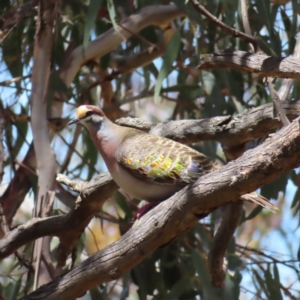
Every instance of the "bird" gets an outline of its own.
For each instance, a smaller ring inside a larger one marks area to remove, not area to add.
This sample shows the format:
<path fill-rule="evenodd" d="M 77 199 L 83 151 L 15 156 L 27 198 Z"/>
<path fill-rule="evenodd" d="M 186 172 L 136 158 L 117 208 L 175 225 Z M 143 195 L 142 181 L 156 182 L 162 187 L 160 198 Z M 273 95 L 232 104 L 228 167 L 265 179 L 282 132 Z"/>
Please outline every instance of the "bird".
<path fill-rule="evenodd" d="M 100 108 L 92 105 L 80 105 L 76 111 L 76 117 L 69 122 L 68 126 L 77 123 L 83 125 L 88 131 L 95 146 L 100 153 L 112 177 L 119 187 L 125 192 L 134 198 L 141 200 L 145 200 L 149 203 L 137 211 L 135 217 L 138 218 L 149 210 L 150 208 L 167 199 L 189 184 L 195 182 L 199 177 L 208 173 L 217 168 L 216 163 L 210 158 L 186 145 L 180 143 L 160 136 L 153 135 L 137 129 L 118 125 L 109 120 Z M 269 202 L 265 197 L 257 194 L 250 193 L 245 199 L 262 206 L 272 211 L 276 211 L 277 207 Z"/>

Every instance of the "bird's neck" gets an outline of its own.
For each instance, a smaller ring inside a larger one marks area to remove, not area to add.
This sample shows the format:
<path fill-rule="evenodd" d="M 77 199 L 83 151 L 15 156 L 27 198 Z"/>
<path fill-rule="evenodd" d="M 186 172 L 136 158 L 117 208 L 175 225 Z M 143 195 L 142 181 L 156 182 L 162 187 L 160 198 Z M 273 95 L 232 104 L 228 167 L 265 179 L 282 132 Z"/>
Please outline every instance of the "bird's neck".
<path fill-rule="evenodd" d="M 105 161 L 114 155 L 117 148 L 123 141 L 126 137 L 126 128 L 120 126 L 115 124 L 108 119 L 104 119 L 101 123 L 93 124 L 89 124 L 87 128 L 94 143 L 100 153 L 103 157 Z"/>

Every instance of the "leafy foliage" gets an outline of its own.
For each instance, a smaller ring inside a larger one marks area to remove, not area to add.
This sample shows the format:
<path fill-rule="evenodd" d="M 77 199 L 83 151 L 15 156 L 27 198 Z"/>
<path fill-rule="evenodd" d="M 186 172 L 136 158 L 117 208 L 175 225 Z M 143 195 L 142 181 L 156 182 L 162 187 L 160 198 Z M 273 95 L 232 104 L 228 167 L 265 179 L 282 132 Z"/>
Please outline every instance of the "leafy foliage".
<path fill-rule="evenodd" d="M 229 48 L 248 51 L 248 44 L 243 40 L 234 38 L 198 13 L 190 2 L 182 0 L 172 1 L 188 16 L 173 20 L 176 31 L 169 41 L 163 56 L 140 66 L 136 70 L 119 74 L 114 57 L 120 57 L 126 62 L 133 56 L 162 41 L 163 29 L 152 26 L 147 27 L 123 42 L 110 53 L 86 64 L 82 67 L 70 85 L 66 85 L 60 76 L 71 53 L 77 46 L 83 45 L 82 55 L 90 48 L 89 40 L 93 40 L 114 28 L 119 35 L 119 22 L 128 16 L 152 5 L 166 4 L 170 1 L 148 0 L 105 0 L 75 1 L 62 1 L 60 9 L 61 17 L 56 27 L 47 97 L 49 120 L 54 128 L 52 146 L 56 154 L 59 166 L 70 178 L 89 180 L 99 172 L 106 172 L 106 167 L 85 132 L 60 126 L 63 119 L 73 116 L 75 107 L 83 103 L 103 105 L 113 120 L 120 117 L 123 109 L 134 115 L 155 122 L 172 120 L 205 118 L 238 114 L 246 109 L 270 102 L 270 97 L 261 78 L 255 75 L 227 69 L 200 72 L 197 68 L 199 55 Z M 299 169 L 283 176 L 268 186 L 262 187 L 261 192 L 264 196 L 276 200 L 281 210 L 279 215 L 272 215 L 259 208 L 245 206 L 239 227 L 227 249 L 225 288 L 211 286 L 206 260 L 219 220 L 218 212 L 198 223 L 195 228 L 158 250 L 116 281 L 96 287 L 89 291 L 89 298 L 95 299 L 194 299 L 300 299 L 299 279 L 300 241 L 299 222 L 300 218 Z M 1 0 L 0 5 L 0 26 L 2 42 L 0 53 L 0 76 L 1 113 L 4 119 L 5 171 L 2 187 L 2 202 L 5 192 L 22 191 L 23 183 L 13 180 L 21 168 L 29 169 L 30 189 L 24 194 L 18 210 L 14 212 L 13 226 L 27 221 L 31 216 L 37 184 L 35 166 L 22 164 L 33 138 L 29 125 L 31 84 L 30 78 L 33 64 L 36 10 L 34 6 L 18 10 L 19 6 L 29 5 L 31 1 L 14 2 Z M 248 0 L 248 14 L 252 34 L 257 37 L 260 47 L 265 53 L 275 56 L 287 56 L 293 53 L 299 31 L 299 4 L 297 0 L 288 1 Z M 118 192 L 103 206 L 108 220 L 93 220 L 78 243 L 76 263 L 116 239 L 127 230 L 137 204 L 136 200 Z M 33 273 L 21 259 L 17 264 L 13 256 L 1 262 L 0 299 L 16 299 L 32 291 L 33 285 Z M 239 1 L 235 0 L 200 1 L 206 9 L 229 26 L 243 30 Z M 76 200 L 75 195 L 58 186 L 53 214 L 64 214 Z M 193 146 L 211 157 L 226 161 L 220 146 L 215 141 Z M 111 75 L 113 97 L 104 98 L 105 79 L 99 69 Z M 299 97 L 299 84 L 295 84 L 289 97 Z M 29 244 L 22 251 L 30 258 L 33 246 Z M 54 237 L 50 243 L 53 254 L 57 248 L 58 242 Z M 58 118 L 53 112 L 60 110 L 63 103 L 64 107 L 62 116 Z M 15 22 L 7 20 L 19 15 Z M 282 80 L 277 80 L 275 85 L 280 86 Z"/>

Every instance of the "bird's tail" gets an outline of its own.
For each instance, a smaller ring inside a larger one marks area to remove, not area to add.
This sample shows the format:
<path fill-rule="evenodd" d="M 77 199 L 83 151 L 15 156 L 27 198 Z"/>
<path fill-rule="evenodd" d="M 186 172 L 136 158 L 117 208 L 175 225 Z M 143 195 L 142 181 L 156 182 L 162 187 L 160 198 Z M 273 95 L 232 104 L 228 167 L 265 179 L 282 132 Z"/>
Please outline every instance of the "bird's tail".
<path fill-rule="evenodd" d="M 253 192 L 244 195 L 240 197 L 240 199 L 245 201 L 249 201 L 255 204 L 259 205 L 268 210 L 274 213 L 279 211 L 279 209 L 274 205 L 266 198 L 261 195 L 255 192 Z"/>

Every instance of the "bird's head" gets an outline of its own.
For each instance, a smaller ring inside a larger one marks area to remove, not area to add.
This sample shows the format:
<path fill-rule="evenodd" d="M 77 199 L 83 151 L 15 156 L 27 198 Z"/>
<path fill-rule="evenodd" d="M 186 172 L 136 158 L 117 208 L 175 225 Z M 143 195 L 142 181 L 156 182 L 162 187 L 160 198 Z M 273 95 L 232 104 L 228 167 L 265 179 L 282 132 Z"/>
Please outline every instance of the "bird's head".
<path fill-rule="evenodd" d="M 89 105 L 82 105 L 77 108 L 76 113 L 76 118 L 75 118 L 68 123 L 68 125 L 74 124 L 75 123 L 79 123 L 83 125 L 88 128 L 95 126 L 100 126 L 104 119 L 106 119 L 105 115 L 101 109 L 95 106 Z"/>

